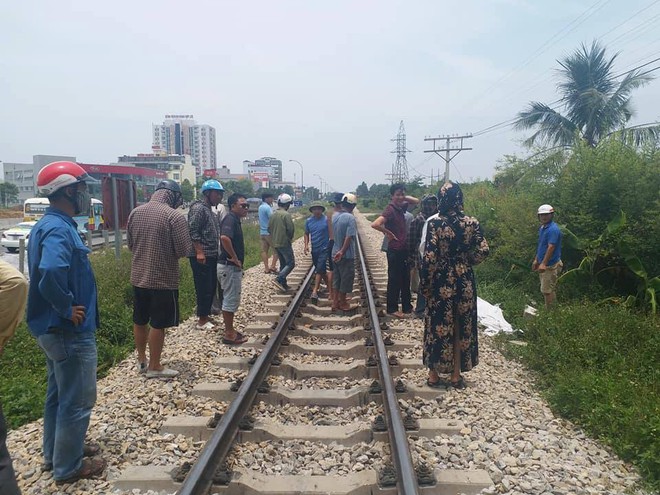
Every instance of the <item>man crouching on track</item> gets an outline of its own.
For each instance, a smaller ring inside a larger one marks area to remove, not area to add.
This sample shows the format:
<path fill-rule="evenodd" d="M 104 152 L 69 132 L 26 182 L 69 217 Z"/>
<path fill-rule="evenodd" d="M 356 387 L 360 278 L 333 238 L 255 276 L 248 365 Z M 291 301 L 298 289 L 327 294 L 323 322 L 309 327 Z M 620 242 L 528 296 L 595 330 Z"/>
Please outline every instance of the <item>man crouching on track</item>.
<path fill-rule="evenodd" d="M 218 259 L 217 276 L 221 284 L 223 293 L 222 311 L 225 328 L 223 343 L 229 345 L 237 345 L 245 343 L 248 338 L 234 329 L 234 314 L 237 310 L 240 303 L 245 251 L 244 241 L 241 223 L 241 219 L 247 216 L 249 207 L 245 195 L 234 193 L 228 199 L 229 212 L 223 220 L 220 231 L 221 247 L 221 252 Z"/>
<path fill-rule="evenodd" d="M 134 209 L 129 216 L 127 230 L 127 244 L 133 255 L 131 270 L 131 282 L 134 292 L 134 310 L 133 314 L 134 334 L 138 356 L 139 373 L 145 373 L 147 378 L 171 378 L 178 375 L 178 371 L 163 367 L 160 361 L 165 337 L 165 328 L 179 326 L 178 294 L 179 278 L 179 258 L 186 257 L 193 248 L 186 219 L 177 209 L 183 203 L 179 184 L 172 180 L 166 179 L 159 183 L 149 202 Z M 150 354 L 148 364 L 145 356 L 148 341 Z"/>
<path fill-rule="evenodd" d="M 27 325 L 46 357 L 48 379 L 44 411 L 43 470 L 52 470 L 57 485 L 100 476 L 106 467 L 106 461 L 94 456 L 101 451 L 98 445 L 84 443 L 97 393 L 96 382 L 97 355 L 96 332 L 99 322 L 96 280 L 88 256 L 90 249 L 84 246 L 78 234 L 76 221 L 72 217 L 89 211 L 91 202 L 86 182 L 95 182 L 77 163 L 63 161 L 50 163 L 40 170 L 37 179 L 39 193 L 49 198 L 50 206 L 31 232 L 28 248 L 29 280 Z"/>
<path fill-rule="evenodd" d="M 351 293 L 353 287 L 355 272 L 354 260 L 355 256 L 355 239 L 357 235 L 357 227 L 353 211 L 358 202 L 355 195 L 348 193 L 343 196 L 341 204 L 342 211 L 334 214 L 332 219 L 334 238 L 335 242 L 333 248 L 332 256 L 335 263 L 335 269 L 333 273 L 333 283 L 334 289 L 333 296 L 332 311 L 350 311 L 356 308 L 347 302 L 347 295 Z"/>

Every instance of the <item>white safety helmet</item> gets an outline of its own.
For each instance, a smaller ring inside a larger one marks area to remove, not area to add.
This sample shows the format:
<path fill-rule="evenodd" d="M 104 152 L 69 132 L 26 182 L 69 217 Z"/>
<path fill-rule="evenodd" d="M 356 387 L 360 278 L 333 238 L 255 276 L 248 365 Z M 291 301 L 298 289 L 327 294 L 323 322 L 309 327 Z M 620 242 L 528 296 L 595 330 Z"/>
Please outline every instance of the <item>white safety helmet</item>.
<path fill-rule="evenodd" d="M 554 213 L 554 209 L 551 205 L 547 204 L 544 204 L 539 207 L 537 211 L 537 215 Z"/>
<path fill-rule="evenodd" d="M 289 204 L 293 202 L 293 199 L 289 194 L 283 193 L 278 196 L 277 200 L 278 204 L 283 205 Z"/>
<path fill-rule="evenodd" d="M 357 205 L 357 198 L 354 194 L 350 193 L 346 193 L 342 198 L 342 203 L 344 203 L 350 205 Z"/>

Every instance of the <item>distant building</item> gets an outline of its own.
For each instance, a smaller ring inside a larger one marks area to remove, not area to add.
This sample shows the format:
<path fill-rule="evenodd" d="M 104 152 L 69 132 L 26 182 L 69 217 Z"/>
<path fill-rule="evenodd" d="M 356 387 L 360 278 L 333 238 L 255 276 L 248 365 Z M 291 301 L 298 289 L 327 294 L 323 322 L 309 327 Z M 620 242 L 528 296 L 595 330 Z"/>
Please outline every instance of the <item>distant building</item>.
<path fill-rule="evenodd" d="M 249 179 L 249 174 L 232 174 L 230 169 L 225 165 L 224 165 L 217 169 L 210 169 L 204 170 L 204 178 L 214 178 L 220 181 L 236 181 L 245 179 Z"/>
<path fill-rule="evenodd" d="M 264 157 L 255 161 L 253 166 L 257 167 L 270 168 L 271 171 L 270 174 L 272 181 L 277 182 L 281 182 L 283 177 L 282 170 L 282 161 L 275 158 L 269 157 Z"/>
<path fill-rule="evenodd" d="M 22 203 L 27 199 L 37 196 L 38 193 L 36 183 L 38 172 L 46 165 L 52 162 L 59 161 L 71 161 L 75 162 L 77 158 L 70 156 L 46 155 L 34 155 L 32 163 L 18 163 L 2 162 L 0 165 L 0 181 L 11 183 L 17 186 L 19 192 L 18 197 L 18 202 Z"/>
<path fill-rule="evenodd" d="M 204 124 L 196 124 L 193 115 L 185 114 L 183 115 L 166 115 L 163 124 L 152 124 L 152 148 L 156 153 L 161 151 L 171 155 L 190 155 L 198 176 L 202 176 L 202 170 L 217 168 L 216 131 L 212 126 Z"/>
<path fill-rule="evenodd" d="M 155 170 L 164 171 L 168 178 L 180 183 L 187 179 L 194 186 L 196 182 L 197 173 L 195 168 L 189 155 L 168 154 L 160 152 L 158 153 L 146 153 L 138 154 L 133 156 L 125 155 L 118 158 L 119 165 L 139 167 Z"/>

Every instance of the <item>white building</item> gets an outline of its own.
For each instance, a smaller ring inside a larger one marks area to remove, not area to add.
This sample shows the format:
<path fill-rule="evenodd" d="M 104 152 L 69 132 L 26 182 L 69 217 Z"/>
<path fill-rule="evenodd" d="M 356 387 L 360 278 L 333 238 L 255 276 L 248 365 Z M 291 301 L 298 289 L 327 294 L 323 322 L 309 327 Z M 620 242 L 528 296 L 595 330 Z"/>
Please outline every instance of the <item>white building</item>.
<path fill-rule="evenodd" d="M 215 130 L 212 126 L 204 124 L 197 125 L 192 114 L 172 114 L 166 115 L 163 124 L 152 124 L 152 148 L 156 153 L 162 151 L 169 155 L 190 155 L 196 170 L 196 175 L 200 177 L 205 169 L 215 169 L 217 165 L 216 136 Z"/>
<path fill-rule="evenodd" d="M 70 161 L 75 162 L 77 158 L 70 156 L 44 155 L 34 155 L 32 163 L 17 163 L 3 162 L 0 168 L 0 181 L 11 183 L 17 186 L 19 192 L 18 197 L 18 202 L 23 203 L 26 199 L 34 197 L 37 195 L 36 179 L 39 171 L 46 165 L 52 162 L 59 161 Z"/>

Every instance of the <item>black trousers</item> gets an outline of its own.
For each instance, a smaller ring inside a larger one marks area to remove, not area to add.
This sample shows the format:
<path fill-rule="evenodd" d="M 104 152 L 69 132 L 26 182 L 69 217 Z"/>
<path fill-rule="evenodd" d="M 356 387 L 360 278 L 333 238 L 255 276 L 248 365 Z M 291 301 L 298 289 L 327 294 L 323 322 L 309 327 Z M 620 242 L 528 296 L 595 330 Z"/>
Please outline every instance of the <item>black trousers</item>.
<path fill-rule="evenodd" d="M 197 261 L 195 257 L 189 257 L 193 274 L 194 284 L 196 293 L 197 311 L 196 313 L 198 317 L 208 317 L 211 313 L 211 308 L 216 291 L 217 285 L 217 257 L 206 257 L 206 261 L 204 265 Z"/>
<path fill-rule="evenodd" d="M 412 312 L 411 294 L 410 287 L 410 269 L 407 262 L 408 258 L 408 254 L 406 250 L 396 250 L 388 249 L 387 253 L 388 269 L 387 298 L 387 312 L 392 313 L 398 311 L 400 300 L 403 313 L 408 313 Z"/>
<path fill-rule="evenodd" d="M 18 487 L 10 456 L 6 444 L 7 429 L 5 419 L 0 404 L 0 494 L 5 495 L 20 495 L 21 493 Z"/>

